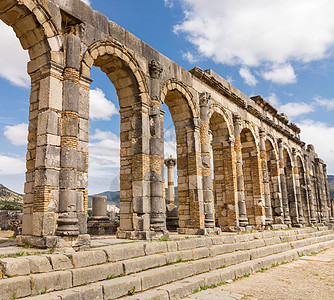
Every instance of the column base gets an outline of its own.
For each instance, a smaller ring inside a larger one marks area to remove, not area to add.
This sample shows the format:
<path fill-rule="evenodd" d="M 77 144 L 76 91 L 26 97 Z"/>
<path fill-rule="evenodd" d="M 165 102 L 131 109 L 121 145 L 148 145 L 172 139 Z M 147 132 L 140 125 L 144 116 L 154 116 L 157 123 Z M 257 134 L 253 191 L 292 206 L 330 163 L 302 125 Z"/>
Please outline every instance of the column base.
<path fill-rule="evenodd" d="M 272 230 L 284 230 L 290 227 L 286 224 L 272 224 L 271 226 Z"/>
<path fill-rule="evenodd" d="M 213 235 L 218 234 L 222 231 L 221 230 L 220 228 L 178 228 L 177 231 L 178 234 L 191 235 Z"/>
<path fill-rule="evenodd" d="M 247 218 L 245 219 L 240 219 L 239 217 L 239 225 L 240 227 L 244 227 L 248 226 L 249 222 Z"/>
<path fill-rule="evenodd" d="M 28 235 L 20 235 L 16 237 L 17 244 L 20 246 L 24 246 L 28 245 L 39 248 L 43 249 L 54 248 L 71 248 L 78 249 L 84 247 L 90 247 L 90 234 L 84 234 L 76 236 L 67 236 L 63 237 L 57 236 L 45 236 L 41 237 Z"/>
<path fill-rule="evenodd" d="M 118 230 L 116 233 L 116 237 L 121 239 L 140 240 L 156 240 L 162 238 L 169 238 L 169 234 L 167 230 L 165 231 L 158 231 L 160 232 L 154 231 L 126 231 Z"/>

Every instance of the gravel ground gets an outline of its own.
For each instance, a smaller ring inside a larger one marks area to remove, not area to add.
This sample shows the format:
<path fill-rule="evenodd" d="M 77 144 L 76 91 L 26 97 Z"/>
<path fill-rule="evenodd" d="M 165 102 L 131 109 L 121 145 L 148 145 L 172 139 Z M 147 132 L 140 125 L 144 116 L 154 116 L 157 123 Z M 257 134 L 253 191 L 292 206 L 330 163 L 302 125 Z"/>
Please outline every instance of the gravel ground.
<path fill-rule="evenodd" d="M 235 299 L 260 299 L 266 300 L 270 299 L 313 300 L 334 300 L 334 247 L 314 256 L 308 256 L 297 260 L 287 264 L 272 268 L 263 272 L 257 273 L 245 278 L 240 279 L 228 284 L 191 295 L 185 298 L 186 299 L 230 300 Z M 331 261 L 323 261 L 327 259 Z"/>

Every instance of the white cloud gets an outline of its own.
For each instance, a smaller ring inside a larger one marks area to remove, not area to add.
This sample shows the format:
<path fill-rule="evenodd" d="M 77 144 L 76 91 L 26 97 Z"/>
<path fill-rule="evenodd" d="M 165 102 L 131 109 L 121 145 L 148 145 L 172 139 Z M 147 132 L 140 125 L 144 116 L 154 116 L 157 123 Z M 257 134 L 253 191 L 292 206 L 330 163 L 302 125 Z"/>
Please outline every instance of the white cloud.
<path fill-rule="evenodd" d="M 313 120 L 305 120 L 300 123 L 296 124 L 301 128 L 301 139 L 306 142 L 314 145 L 316 151 L 320 157 L 324 160 L 327 165 L 328 174 L 334 174 L 334 139 L 329 137 L 334 137 L 334 127 L 331 127 L 321 122 L 317 122 Z"/>
<path fill-rule="evenodd" d="M 26 165 L 24 160 L 22 159 L 11 157 L 6 156 L 0 154 L 0 174 L 1 176 L 6 175 L 4 176 L 11 175 L 21 175 L 25 173 L 26 169 Z"/>
<path fill-rule="evenodd" d="M 289 64 L 282 64 L 280 65 L 274 65 L 270 71 L 263 72 L 262 77 L 263 75 L 263 78 L 269 81 L 271 81 L 278 84 L 282 84 L 295 83 L 297 80 L 293 67 Z"/>
<path fill-rule="evenodd" d="M 300 102 L 290 102 L 282 105 L 280 100 L 275 93 L 271 93 L 267 98 L 266 100 L 272 105 L 280 112 L 282 112 L 288 116 L 289 118 L 293 118 L 301 115 L 309 113 L 314 111 L 315 107 L 315 103 L 314 102 L 310 103 Z"/>
<path fill-rule="evenodd" d="M 89 151 L 89 167 L 93 170 L 88 173 L 95 177 L 102 177 L 106 175 L 104 174 L 109 174 L 112 168 L 119 168 L 120 164 L 120 140 L 118 136 L 113 133 L 109 131 L 103 131 L 96 129 L 94 134 L 90 136 Z"/>
<path fill-rule="evenodd" d="M 279 100 L 276 94 L 274 93 L 273 93 L 269 96 L 268 96 L 267 100 L 272 106 L 277 107 L 279 106 Z"/>
<path fill-rule="evenodd" d="M 198 60 L 191 52 L 187 51 L 188 52 L 183 52 L 182 54 L 182 58 L 187 61 L 191 64 L 192 64 L 198 61 Z"/>
<path fill-rule="evenodd" d="M 177 158 L 176 149 L 176 138 L 175 129 L 173 125 L 171 125 L 170 128 L 168 128 L 164 129 L 164 154 L 165 158 L 171 157 L 170 156 L 171 154 L 173 158 Z"/>
<path fill-rule="evenodd" d="M 19 124 L 11 126 L 5 126 L 4 135 L 12 144 L 18 146 L 22 146 L 27 144 L 28 126 L 28 124 L 24 123 L 20 123 L 22 124 Z"/>
<path fill-rule="evenodd" d="M 255 77 L 247 67 L 244 67 L 239 70 L 239 72 L 240 76 L 244 79 L 245 83 L 250 86 L 255 86 L 257 83 L 257 79 Z"/>
<path fill-rule="evenodd" d="M 313 104 L 309 104 L 302 102 L 290 102 L 279 107 L 280 111 L 281 111 L 287 115 L 292 118 L 295 117 L 312 112 L 314 109 Z"/>
<path fill-rule="evenodd" d="M 95 89 L 90 91 L 90 118 L 93 120 L 110 120 L 112 116 L 113 115 L 118 114 L 118 111 L 115 105 L 109 100 L 105 97 L 105 94 L 101 89 L 97 88 Z"/>
<path fill-rule="evenodd" d="M 89 0 L 80 0 L 89 5 L 91 4 L 91 1 Z"/>
<path fill-rule="evenodd" d="M 11 82 L 12 84 L 23 87 L 29 87 L 30 83 L 30 78 L 27 72 L 27 63 L 29 60 L 28 52 L 23 50 L 18 39 L 15 34 L 12 28 L 0 21 L 0 40 L 2 41 L 0 44 L 0 67 L 0 77 L 1 77 Z"/>
<path fill-rule="evenodd" d="M 94 194 L 98 192 L 102 192 L 108 190 L 119 190 L 119 179 L 120 157 L 120 137 L 109 131 L 103 131 L 96 129 L 93 135 L 90 136 L 89 151 L 89 193 Z"/>
<path fill-rule="evenodd" d="M 327 110 L 333 110 L 334 108 L 334 99 L 327 99 L 317 96 L 319 97 L 315 97 L 314 99 L 318 105 L 319 104 L 321 106 L 325 106 Z"/>
<path fill-rule="evenodd" d="M 247 0 L 182 0 L 185 5 L 184 13 L 185 17 L 183 21 L 174 27 L 174 31 L 184 33 L 189 41 L 193 44 L 201 55 L 212 59 L 216 62 L 231 65 L 238 65 L 251 67 L 278 66 L 266 75 L 268 79 L 280 83 L 292 82 L 296 80 L 291 64 L 296 61 L 309 62 L 321 59 L 329 55 L 329 50 L 334 44 L 334 19 L 332 15 L 334 4 L 333 0 L 282 0 L 278 1 L 258 0 L 251 1 Z"/>

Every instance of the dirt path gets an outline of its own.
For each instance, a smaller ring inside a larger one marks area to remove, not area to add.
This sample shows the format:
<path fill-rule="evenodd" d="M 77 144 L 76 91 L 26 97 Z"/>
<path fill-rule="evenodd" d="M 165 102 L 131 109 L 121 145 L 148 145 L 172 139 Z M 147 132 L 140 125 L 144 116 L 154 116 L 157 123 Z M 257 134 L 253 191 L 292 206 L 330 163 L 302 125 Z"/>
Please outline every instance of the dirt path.
<path fill-rule="evenodd" d="M 330 249 L 315 256 L 307 256 L 308 261 L 304 257 L 290 263 L 276 267 L 260 273 L 253 274 L 249 277 L 240 279 L 228 284 L 222 286 L 197 293 L 187 297 L 184 299 L 208 299 L 212 300 L 252 299 L 260 299 L 266 300 L 270 299 L 313 300 L 334 300 L 334 248 Z M 326 259 L 331 259 L 330 262 L 322 261 Z"/>

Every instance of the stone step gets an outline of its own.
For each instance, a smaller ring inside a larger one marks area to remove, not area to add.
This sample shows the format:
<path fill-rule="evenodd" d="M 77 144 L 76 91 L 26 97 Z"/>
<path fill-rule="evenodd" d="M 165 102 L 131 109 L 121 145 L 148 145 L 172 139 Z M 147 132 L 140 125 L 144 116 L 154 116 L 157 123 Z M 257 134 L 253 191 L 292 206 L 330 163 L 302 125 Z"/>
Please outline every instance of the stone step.
<path fill-rule="evenodd" d="M 261 258 L 243 262 L 232 266 L 202 274 L 164 285 L 130 296 L 123 297 L 122 300 L 168 300 L 179 299 L 193 293 L 194 291 L 198 290 L 202 287 L 226 283 L 227 281 L 236 279 L 252 273 L 276 266 L 280 264 L 290 262 L 296 259 L 300 256 L 318 252 L 334 246 L 334 242 L 332 239 L 331 241 L 323 242 L 295 249 Z"/>
<path fill-rule="evenodd" d="M 105 299 L 114 299 L 128 294 L 130 290 L 143 291 L 159 286 L 201 274 L 205 272 L 211 272 L 222 269 L 245 262 L 255 262 L 260 260 L 262 266 L 268 257 L 286 253 L 296 253 L 304 247 L 312 249 L 317 249 L 321 246 L 313 246 L 312 243 L 318 243 L 314 245 L 328 245 L 325 243 L 330 243 L 334 244 L 334 234 L 330 234 L 274 245 L 264 246 L 258 249 L 242 250 L 230 253 L 213 256 L 198 255 L 198 258 L 185 262 L 176 259 L 174 264 L 160 264 L 166 261 L 166 256 L 162 254 L 145 257 L 148 261 L 142 262 L 143 258 L 131 259 L 127 261 L 111 263 L 98 266 L 54 272 L 47 274 L 39 274 L 30 276 L 31 280 L 31 294 L 25 295 L 17 294 L 16 298 L 44 293 L 48 293 L 46 297 L 53 297 L 60 296 L 63 300 L 67 297 L 74 297 L 79 294 L 84 299 L 90 299 L 87 295 L 100 295 L 102 290 Z M 25 284 L 24 292 L 28 292 L 27 284 L 25 280 L 27 276 L 13 278 L 4 280 L 3 282 L 7 289 L 5 295 L 11 296 L 10 292 L 19 284 Z M 58 289 L 66 291 L 49 293 Z M 128 266 L 127 273 L 124 272 L 124 266 Z M 199 248 L 192 251 L 204 251 Z M 18 282 L 21 277 L 23 282 Z M 123 264 L 123 274 L 122 271 L 121 264 Z M 208 248 L 206 254 L 210 253 Z M 186 254 L 187 250 L 181 252 Z M 86 285 L 90 282 L 97 282 L 93 283 Z"/>
<path fill-rule="evenodd" d="M 51 254 L 18 258 L 8 258 L 0 259 L 0 271 L 2 271 L 2 276 L 0 276 L 0 283 L 2 277 L 9 277 L 38 274 L 50 272 L 84 268 L 92 266 L 101 265 L 100 270 L 106 269 L 105 264 L 112 262 L 126 261 L 132 259 L 142 257 L 143 259 L 124 263 L 123 270 L 125 274 L 128 274 L 137 271 L 136 262 L 140 261 L 143 266 L 153 267 L 151 263 L 169 264 L 181 259 L 184 260 L 197 259 L 240 250 L 251 249 L 287 242 L 302 240 L 312 237 L 318 237 L 334 233 L 334 231 L 326 230 L 319 231 L 312 228 L 301 229 L 272 232 L 268 231 L 245 234 L 229 234 L 218 236 L 195 238 L 162 242 L 140 242 L 125 244 L 115 245 L 93 249 L 89 251 L 82 251 L 66 255 L 62 254 Z M 123 266 L 119 264 L 114 267 L 115 272 L 107 276 L 118 276 Z M 146 257 L 157 254 L 165 255 L 163 256 L 155 256 L 150 259 Z M 85 273 L 87 270 L 77 271 L 77 273 Z"/>

